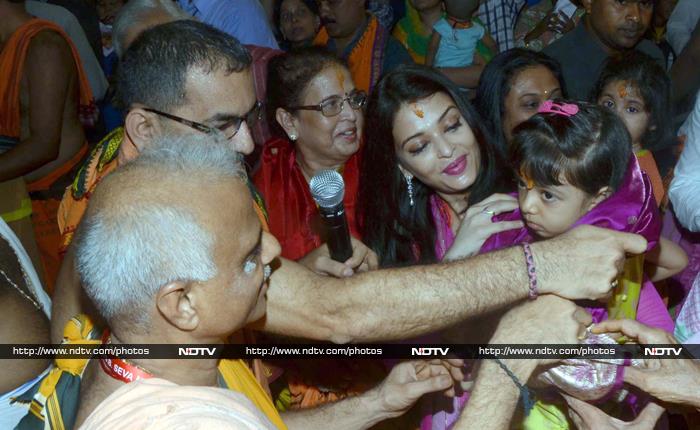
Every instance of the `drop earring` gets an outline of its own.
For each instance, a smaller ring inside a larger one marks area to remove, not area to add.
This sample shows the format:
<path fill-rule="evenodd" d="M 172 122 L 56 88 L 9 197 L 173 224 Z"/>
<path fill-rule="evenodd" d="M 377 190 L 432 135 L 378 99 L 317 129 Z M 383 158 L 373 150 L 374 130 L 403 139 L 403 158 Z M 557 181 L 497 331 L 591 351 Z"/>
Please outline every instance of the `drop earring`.
<path fill-rule="evenodd" d="M 410 176 L 405 177 L 405 178 L 407 182 L 407 190 L 409 198 L 409 203 L 412 208 L 414 205 L 414 192 L 412 180 L 414 178 L 411 176 Z"/>

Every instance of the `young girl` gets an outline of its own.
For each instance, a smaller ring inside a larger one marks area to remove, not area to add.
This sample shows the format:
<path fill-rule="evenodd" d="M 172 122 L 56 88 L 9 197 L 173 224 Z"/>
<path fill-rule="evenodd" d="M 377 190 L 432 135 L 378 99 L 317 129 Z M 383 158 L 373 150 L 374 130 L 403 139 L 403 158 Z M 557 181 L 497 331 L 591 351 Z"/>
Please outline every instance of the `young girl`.
<path fill-rule="evenodd" d="M 630 137 L 622 122 L 607 110 L 588 103 L 562 103 L 547 101 L 540 106 L 539 113 L 515 129 L 513 143 L 510 149 L 510 161 L 518 179 L 519 210 L 494 219 L 523 220 L 525 228 L 499 233 L 490 237 L 482 248 L 483 252 L 557 236 L 578 225 L 586 224 L 639 234 L 649 242 L 647 255 L 627 259 L 624 272 L 614 283 L 614 295 L 607 304 L 587 304 L 595 323 L 610 318 L 634 318 L 648 325 L 673 332 L 673 323 L 660 296 L 651 282 L 671 276 L 681 270 L 687 262 L 685 255 L 676 245 L 660 237 L 660 222 L 649 179 L 632 155 Z M 599 399 L 621 388 L 623 366 L 618 366 L 606 381 L 599 373 L 586 380 L 577 378 L 557 387 L 570 394 L 577 394 L 586 400 Z M 645 259 L 647 276 L 641 271 Z M 599 371 L 594 363 L 589 368 Z"/>
<path fill-rule="evenodd" d="M 623 121 L 632 139 L 632 146 L 641 167 L 650 176 L 657 204 L 660 204 L 665 194 L 662 178 L 653 155 L 650 151 L 667 148 L 673 140 L 670 95 L 670 81 L 665 71 L 653 59 L 637 50 L 619 57 L 612 57 L 607 61 L 595 87 L 591 101 L 616 113 Z"/>

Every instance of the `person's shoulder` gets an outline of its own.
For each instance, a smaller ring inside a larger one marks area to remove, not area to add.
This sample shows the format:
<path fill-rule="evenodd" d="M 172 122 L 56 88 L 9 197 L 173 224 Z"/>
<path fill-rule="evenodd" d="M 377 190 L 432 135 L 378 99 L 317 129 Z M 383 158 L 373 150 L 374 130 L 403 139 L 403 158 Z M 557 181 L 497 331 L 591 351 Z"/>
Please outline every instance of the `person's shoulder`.
<path fill-rule="evenodd" d="M 651 57 L 658 62 L 665 68 L 666 68 L 664 55 L 660 48 L 655 44 L 649 40 L 643 38 L 635 47 L 635 49 Z"/>
<path fill-rule="evenodd" d="M 38 32 L 30 41 L 25 64 L 37 66 L 42 70 L 42 78 L 46 77 L 45 73 L 58 70 L 62 68 L 68 69 L 74 66 L 73 56 L 70 43 L 63 34 L 56 31 L 51 28 L 46 29 Z"/>
<path fill-rule="evenodd" d="M 32 39 L 29 46 L 30 52 L 35 51 L 39 51 L 46 54 L 49 51 L 57 51 L 64 54 L 71 52 L 68 40 L 60 33 L 51 28 L 46 29 L 38 32 Z"/>
<path fill-rule="evenodd" d="M 433 28 L 437 31 L 442 31 L 446 30 L 451 29 L 450 25 L 449 24 L 444 16 L 443 15 L 440 19 L 433 24 Z"/>
<path fill-rule="evenodd" d="M 547 46 L 542 51 L 543 53 L 551 57 L 556 58 L 563 56 L 575 54 L 574 49 L 581 40 L 581 30 L 585 31 L 585 29 L 580 29 L 578 25 L 574 30 L 564 35 L 560 38 Z"/>
<path fill-rule="evenodd" d="M 398 39 L 391 35 L 388 36 L 387 41 L 384 62 L 384 70 L 389 71 L 401 64 L 413 64 L 413 60 L 410 54 L 406 48 Z"/>

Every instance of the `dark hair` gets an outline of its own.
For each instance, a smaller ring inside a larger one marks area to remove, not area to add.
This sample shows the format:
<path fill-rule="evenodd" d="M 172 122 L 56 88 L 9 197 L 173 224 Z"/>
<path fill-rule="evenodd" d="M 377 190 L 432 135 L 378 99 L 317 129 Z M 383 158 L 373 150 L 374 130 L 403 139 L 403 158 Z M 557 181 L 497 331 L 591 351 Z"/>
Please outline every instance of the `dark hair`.
<path fill-rule="evenodd" d="M 479 6 L 479 0 L 444 0 L 444 4 L 446 13 L 450 16 L 459 19 L 466 19 L 470 18 L 473 13 Z"/>
<path fill-rule="evenodd" d="M 666 71 L 650 57 L 642 52 L 634 50 L 618 56 L 610 57 L 606 62 L 591 95 L 591 102 L 596 103 L 606 86 L 613 81 L 628 81 L 637 88 L 643 100 L 646 110 L 650 114 L 649 125 L 655 126 L 653 130 L 649 126 L 641 139 L 641 146 L 646 149 L 653 150 L 665 148 L 674 139 L 672 126 L 671 83 Z"/>
<path fill-rule="evenodd" d="M 371 97 L 366 116 L 366 143 L 363 149 L 358 206 L 359 220 L 364 242 L 378 254 L 382 266 L 435 262 L 435 229 L 428 199 L 435 192 L 414 177 L 413 184 L 414 207 L 410 205 L 404 175 L 400 172 L 393 139 L 394 119 L 402 104 L 419 100 L 440 92 L 450 96 L 476 137 L 481 155 L 480 170 L 469 196 L 469 204 L 480 201 L 492 193 L 500 184 L 496 171 L 497 158 L 489 145 L 479 117 L 455 84 L 434 69 L 425 66 L 409 65 L 390 72 L 381 79 Z"/>
<path fill-rule="evenodd" d="M 267 91 L 267 105 L 266 110 L 269 124 L 273 124 L 278 133 L 285 134 L 275 119 L 276 109 L 301 105 L 303 97 L 309 84 L 318 74 L 331 65 L 337 65 L 346 68 L 346 64 L 330 52 L 320 47 L 308 47 L 279 55 L 271 59 L 268 64 Z"/>
<path fill-rule="evenodd" d="M 273 21 L 276 25 L 278 29 L 280 26 L 281 13 L 281 9 L 282 3 L 286 0 L 277 0 L 274 5 L 273 14 Z M 319 8 L 316 0 L 300 0 L 310 11 L 314 15 L 319 16 Z"/>
<path fill-rule="evenodd" d="M 180 20 L 156 26 L 141 33 L 125 52 L 121 60 L 117 74 L 117 103 L 125 112 L 136 102 L 158 110 L 167 111 L 182 104 L 186 98 L 185 88 L 187 72 L 195 67 L 209 73 L 222 70 L 227 74 L 244 71 L 250 66 L 252 60 L 248 51 L 237 39 L 204 23 L 192 20 Z"/>
<path fill-rule="evenodd" d="M 540 113 L 514 128 L 514 137 L 509 152 L 511 165 L 516 172 L 520 172 L 539 186 L 552 186 L 561 185 L 560 176 L 563 175 L 568 183 L 590 195 L 595 195 L 602 187 L 609 186 L 614 193 L 621 185 L 632 153 L 630 136 L 621 120 L 613 113 L 594 104 L 582 102 L 566 102 L 578 105 L 579 111 L 575 115 L 569 116 L 553 113 Z"/>
<path fill-rule="evenodd" d="M 545 54 L 525 49 L 516 48 L 508 50 L 496 56 L 490 61 L 481 74 L 476 93 L 475 106 L 483 118 L 486 127 L 493 139 L 492 143 L 501 156 L 505 157 L 508 151 L 507 144 L 502 125 L 502 117 L 505 110 L 504 103 L 516 75 L 525 69 L 539 66 L 543 66 L 550 70 L 561 85 L 563 97 L 566 97 L 563 77 L 559 63 Z"/>

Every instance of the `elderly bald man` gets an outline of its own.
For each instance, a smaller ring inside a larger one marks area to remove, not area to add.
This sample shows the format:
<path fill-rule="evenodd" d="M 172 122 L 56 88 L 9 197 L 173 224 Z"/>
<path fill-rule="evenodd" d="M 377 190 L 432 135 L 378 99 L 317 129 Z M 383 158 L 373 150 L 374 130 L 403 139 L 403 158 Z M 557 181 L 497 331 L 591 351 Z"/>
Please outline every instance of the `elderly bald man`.
<path fill-rule="evenodd" d="M 137 159 L 107 177 L 96 190 L 76 238 L 76 262 L 86 293 L 108 324 L 111 344 L 223 344 L 233 333 L 265 315 L 267 283 L 271 270 L 269 265 L 281 250 L 275 238 L 263 230 L 252 203 L 240 157 L 225 142 L 203 134 L 158 138 Z M 148 359 L 120 360 L 113 357 L 110 363 L 103 358 L 91 360 L 84 369 L 75 423 L 66 423 L 68 427 L 107 428 L 140 428 L 139 422 L 176 423 L 181 427 L 209 422 L 216 428 L 237 428 L 233 409 L 260 423 L 250 428 L 286 428 L 271 402 L 241 360 L 168 360 Z M 450 370 L 458 377 L 462 374 L 447 363 L 432 366 L 422 362 L 408 362 L 396 367 L 380 386 L 361 395 L 321 408 L 282 415 L 291 428 L 324 428 L 331 419 L 338 428 L 367 428 L 381 420 L 401 414 L 424 393 L 448 389 L 451 385 Z M 149 380 L 125 385 L 123 375 L 113 371 L 116 364 Z M 221 393 L 219 385 L 245 394 Z M 165 400 L 153 396 L 154 385 Z M 208 401 L 198 401 L 202 394 Z M 227 411 L 222 418 L 220 409 Z"/>

